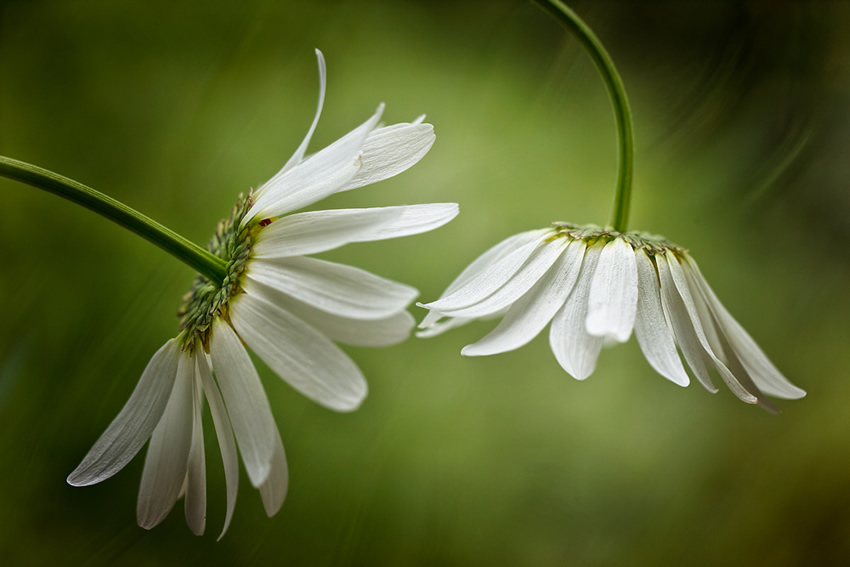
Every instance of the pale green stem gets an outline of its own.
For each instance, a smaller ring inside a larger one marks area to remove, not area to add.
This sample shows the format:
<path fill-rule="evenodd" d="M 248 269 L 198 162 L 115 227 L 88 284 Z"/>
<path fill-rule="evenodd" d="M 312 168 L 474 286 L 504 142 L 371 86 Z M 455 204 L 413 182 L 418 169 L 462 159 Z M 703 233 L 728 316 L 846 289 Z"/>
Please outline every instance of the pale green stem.
<path fill-rule="evenodd" d="M 117 223 L 162 248 L 211 280 L 220 283 L 224 280 L 226 273 L 226 262 L 180 235 L 122 203 L 108 196 L 71 179 L 39 167 L 6 157 L 0 155 L 0 176 L 24 183 L 60 196 L 91 210 Z"/>
<path fill-rule="evenodd" d="M 617 187 L 611 225 L 617 232 L 625 232 L 627 227 L 630 203 L 633 171 L 633 138 L 631 113 L 623 82 L 606 50 L 596 35 L 576 13 L 558 0 L 533 0 L 571 30 L 591 57 L 599 70 L 609 92 L 614 109 L 619 138 L 619 159 Z"/>

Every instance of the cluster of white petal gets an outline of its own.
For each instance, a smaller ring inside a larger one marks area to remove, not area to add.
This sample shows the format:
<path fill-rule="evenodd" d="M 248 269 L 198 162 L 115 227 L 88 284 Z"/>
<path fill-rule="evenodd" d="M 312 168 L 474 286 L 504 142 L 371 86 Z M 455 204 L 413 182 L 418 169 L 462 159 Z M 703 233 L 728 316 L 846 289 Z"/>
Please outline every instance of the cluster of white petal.
<path fill-rule="evenodd" d="M 121 470 L 150 438 L 137 507 L 138 524 L 149 529 L 164 519 L 181 495 L 185 495 L 186 521 L 196 535 L 204 532 L 206 509 L 205 474 L 201 412 L 204 397 L 209 404 L 222 455 L 227 487 L 227 513 L 222 536 L 230 524 L 238 487 L 237 446 L 251 482 L 258 489 L 269 516 L 279 511 L 287 491 L 288 473 L 283 446 L 265 392 L 244 345 L 252 348 L 280 377 L 309 398 L 338 412 L 356 409 L 368 393 L 360 368 L 332 341 L 364 346 L 392 345 L 407 338 L 415 323 L 406 309 L 418 294 L 416 289 L 353 267 L 304 256 L 352 243 L 388 239 L 425 232 L 441 226 L 456 216 L 459 207 L 452 203 L 324 211 L 287 214 L 334 194 L 386 179 L 411 167 L 427 153 L 435 139 L 432 125 L 420 121 L 379 127 L 383 104 L 367 122 L 316 154 L 304 156 L 322 109 L 326 80 L 324 59 L 319 51 L 320 94 L 317 112 L 304 141 L 282 170 L 255 193 L 256 199 L 241 224 L 263 222 L 240 282 L 241 292 L 227 302 L 227 318 L 216 319 L 206 344 L 189 349 L 173 338 L 154 355 L 127 403 L 67 481 L 78 487 L 103 481 Z"/>
<path fill-rule="evenodd" d="M 640 346 L 650 365 L 660 374 L 683 387 L 690 382 L 678 351 L 696 378 L 708 391 L 717 392 L 708 371 L 712 367 L 740 400 L 776 409 L 766 395 L 793 400 L 805 396 L 805 392 L 787 381 L 735 319 L 724 308 L 686 251 L 669 247 L 635 245 L 636 237 L 574 238 L 550 228 L 513 235 L 487 251 L 463 271 L 438 300 L 421 306 L 430 310 L 420 327 L 419 337 L 433 336 L 472 320 L 505 315 L 496 328 L 479 341 L 464 348 L 461 353 L 468 356 L 490 355 L 514 350 L 528 343 L 550 323 L 550 347 L 564 370 L 580 381 L 592 374 L 603 344 L 627 342 L 633 330 Z"/>

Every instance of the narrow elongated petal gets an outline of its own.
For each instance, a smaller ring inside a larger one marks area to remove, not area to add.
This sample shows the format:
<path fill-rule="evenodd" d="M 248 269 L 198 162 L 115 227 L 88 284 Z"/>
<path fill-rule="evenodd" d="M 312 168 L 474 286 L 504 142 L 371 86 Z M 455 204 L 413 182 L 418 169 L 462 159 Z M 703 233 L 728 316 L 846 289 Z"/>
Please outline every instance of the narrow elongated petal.
<path fill-rule="evenodd" d="M 722 347 L 728 354 L 726 361 L 730 370 L 746 391 L 752 393 L 758 400 L 758 405 L 764 409 L 772 413 L 779 413 L 778 409 L 772 400 L 770 399 L 759 389 L 746 369 L 735 351 L 729 343 L 725 335 L 721 332 L 718 337 Z"/>
<path fill-rule="evenodd" d="M 350 318 L 371 320 L 387 318 L 406 308 L 419 293 L 415 288 L 386 279 L 357 268 L 314 258 L 300 257 L 268 259 L 254 259 L 246 273 L 249 279 L 266 285 L 291 296 L 318 309 Z"/>
<path fill-rule="evenodd" d="M 238 456 L 237 449 L 230 420 L 219 390 L 212 378 L 206 357 L 202 355 L 196 357 L 196 370 L 210 407 L 210 411 L 220 447 L 222 458 L 226 484 L 226 515 L 223 528 L 218 540 L 222 538 L 229 527 L 233 514 L 238 493 L 239 475 Z"/>
<path fill-rule="evenodd" d="M 484 299 L 468 307 L 455 310 L 444 309 L 440 311 L 448 316 L 467 318 L 474 318 L 485 317 L 504 310 L 520 298 L 542 277 L 561 255 L 568 245 L 568 239 L 560 238 L 553 242 L 547 243 L 537 248 L 532 255 L 510 279 L 501 287 Z"/>
<path fill-rule="evenodd" d="M 685 305 L 676 289 L 665 254 L 659 254 L 655 256 L 661 292 L 662 306 L 670 323 L 675 338 L 685 360 L 700 383 L 710 392 L 716 393 L 717 389 L 713 384 L 703 361 L 704 354 Z"/>
<path fill-rule="evenodd" d="M 383 240 L 407 236 L 429 231 L 444 225 L 457 216 L 460 207 L 455 203 L 432 203 L 394 207 L 389 208 L 401 210 L 402 215 L 394 222 L 379 226 L 370 235 L 361 237 L 358 242 Z"/>
<path fill-rule="evenodd" d="M 516 250 L 537 239 L 544 234 L 552 232 L 548 229 L 529 231 L 513 235 L 493 246 L 477 258 L 461 272 L 442 294 L 439 299 L 442 299 L 452 294 L 471 280 L 488 269 L 493 265 Z M 443 315 L 436 311 L 430 311 L 419 325 L 420 328 L 428 328 L 435 324 Z"/>
<path fill-rule="evenodd" d="M 151 529 L 160 523 L 169 513 L 179 497 L 186 478 L 187 468 L 193 433 L 193 361 L 184 355 L 179 358 L 177 375 L 170 398 L 162 418 L 153 432 L 145 461 L 138 498 L 137 511 L 137 521 L 140 527 Z"/>
<path fill-rule="evenodd" d="M 277 431 L 268 401 L 257 373 L 248 355 L 239 338 L 229 325 L 220 319 L 216 319 L 210 343 L 210 354 L 218 383 L 249 478 L 254 486 L 258 487 L 265 482 L 271 469 Z"/>
<path fill-rule="evenodd" d="M 344 352 L 326 337 L 296 317 L 277 306 L 260 298 L 250 286 L 250 282 L 246 282 L 244 293 L 231 300 L 231 317 L 236 330 L 247 344 L 282 378 L 304 395 L 325 406 L 338 411 L 349 411 L 357 408 L 365 397 L 367 390 L 366 382 L 359 369 Z"/>
<path fill-rule="evenodd" d="M 194 535 L 201 535 L 205 532 L 206 510 L 206 474 L 202 417 L 203 397 L 203 390 L 201 381 L 194 358 L 206 355 L 202 353 L 192 358 L 191 369 L 194 377 L 193 382 L 193 403 L 191 448 L 189 454 L 184 501 L 184 511 L 187 523 Z"/>
<path fill-rule="evenodd" d="M 251 293 L 269 302 L 277 305 L 335 341 L 356 346 L 378 347 L 396 344 L 408 338 L 415 323 L 412 315 L 406 311 L 402 311 L 383 319 L 364 320 L 347 318 L 336 314 L 320 310 L 260 283 L 250 282 Z"/>
<path fill-rule="evenodd" d="M 475 320 L 470 318 L 449 318 L 447 319 L 430 321 L 425 328 L 416 332 L 416 336 L 420 338 L 429 338 L 437 336 L 451 329 L 457 328 Z M 430 315 L 437 313 L 435 312 L 430 312 L 423 321 L 424 324 Z M 419 326 L 420 327 L 424 326 L 421 322 Z"/>
<path fill-rule="evenodd" d="M 243 219 L 243 225 L 251 218 L 267 218 L 279 216 L 314 203 L 336 192 L 355 176 L 363 166 L 361 149 L 368 135 L 378 123 L 384 107 L 380 105 L 375 113 L 370 119 L 335 142 L 304 160 L 299 164 L 290 168 L 272 183 L 268 183 L 262 194 Z"/>
<path fill-rule="evenodd" d="M 677 264 L 680 270 L 686 286 L 689 291 L 706 340 L 713 353 L 721 360 L 725 363 L 729 360 L 727 349 L 730 347 L 726 341 L 721 339 L 721 334 L 718 330 L 715 317 L 713 316 L 702 291 L 690 271 L 685 269 L 685 265 L 679 263 L 677 257 Z"/>
<path fill-rule="evenodd" d="M 272 258 L 313 254 L 334 249 L 349 243 L 380 240 L 416 234 L 434 229 L 448 222 L 457 215 L 458 207 L 453 202 L 421 205 L 360 209 L 345 209 L 299 213 L 287 216 L 272 223 L 262 231 L 254 248 L 254 258 Z"/>
<path fill-rule="evenodd" d="M 574 286 L 579 274 L 586 246 L 583 241 L 577 240 L 569 243 L 565 251 L 543 277 L 524 295 L 510 307 L 505 316 L 496 328 L 476 343 L 464 347 L 462 354 L 468 356 L 484 356 L 514 350 L 526 344 L 539 334 L 563 305 Z"/>
<path fill-rule="evenodd" d="M 591 375 L 595 367 L 603 342 L 603 338 L 590 335 L 585 327 L 588 308 L 588 301 L 593 274 L 596 269 L 603 246 L 598 244 L 586 249 L 584 260 L 575 285 L 562 308 L 554 316 L 550 329 L 550 345 L 559 363 L 565 371 L 578 380 L 582 380 Z"/>
<path fill-rule="evenodd" d="M 256 198 L 259 198 L 262 194 L 266 192 L 267 188 L 275 186 L 284 173 L 293 167 L 301 163 L 317 126 L 322 111 L 326 90 L 326 64 L 323 55 L 320 50 L 316 49 L 318 64 L 320 84 L 318 102 L 315 115 L 310 127 L 305 137 L 300 145 L 295 152 L 280 171 L 272 178 L 264 184 L 254 193 Z"/>
<path fill-rule="evenodd" d="M 112 476 L 124 467 L 135 455 L 150 437 L 165 410 L 177 374 L 180 352 L 175 340 L 171 339 L 156 352 L 147 366 L 130 398 L 121 411 L 111 423 L 79 465 L 66 479 L 69 484 L 75 486 L 86 486 L 100 482 Z"/>
<path fill-rule="evenodd" d="M 504 286 L 523 266 L 541 244 L 544 236 L 539 234 L 535 239 L 512 251 L 470 279 L 456 290 L 433 302 L 420 306 L 444 314 L 474 305 L 483 300 Z"/>
<path fill-rule="evenodd" d="M 282 442 L 278 433 L 276 440 L 275 449 L 272 464 L 272 469 L 267 479 L 259 488 L 261 497 L 266 513 L 270 517 L 276 514 L 280 509 L 285 499 L 287 493 L 289 476 L 288 473 L 288 467 Z"/>
<path fill-rule="evenodd" d="M 714 293 L 700 272 L 698 266 L 689 256 L 685 258 L 693 272 L 695 280 L 704 294 L 709 306 L 726 335 L 731 346 L 739 357 L 742 364 L 746 369 L 758 387 L 768 395 L 784 399 L 798 399 L 804 397 L 806 392 L 791 383 L 771 362 L 751 337 L 725 308 Z"/>
<path fill-rule="evenodd" d="M 398 124 L 376 129 L 370 133 L 362 147 L 363 157 L 363 168 L 339 191 L 345 191 L 381 181 L 394 176 L 406 170 L 418 162 L 430 149 L 436 140 L 432 124 L 416 123 L 418 124 Z"/>
<path fill-rule="evenodd" d="M 273 222 L 261 231 L 254 247 L 254 258 L 277 258 L 313 254 L 334 249 L 349 243 L 358 241 L 361 237 L 372 233 L 377 226 L 393 223 L 401 216 L 401 212 L 390 207 L 365 209 L 346 209 L 308 212 L 292 214 Z"/>
<path fill-rule="evenodd" d="M 601 254 L 598 265 L 594 273 L 590 289 L 588 313 L 586 324 L 587 330 L 591 335 L 614 339 L 619 342 L 626 342 L 630 336 L 634 325 L 638 295 L 638 285 L 634 251 L 630 245 L 619 237 L 606 244 Z"/>
<path fill-rule="evenodd" d="M 755 395 L 744 388 L 710 346 L 705 333 L 703 321 L 699 315 L 699 311 L 695 304 L 694 296 L 690 292 L 686 278 L 678 260 L 672 252 L 665 253 L 672 278 L 682 300 L 702 349 L 710 358 L 721 377 L 729 388 L 738 398 L 747 403 L 757 403 L 758 399 Z M 710 320 L 706 320 L 706 324 L 710 324 Z"/>
<path fill-rule="evenodd" d="M 668 324 L 662 308 L 659 279 L 655 267 L 642 248 L 635 252 L 636 265 L 638 277 L 638 294 L 637 309 L 634 327 L 636 338 L 649 364 L 661 375 L 679 385 L 687 386 L 690 382 L 677 351 L 672 331 Z"/>

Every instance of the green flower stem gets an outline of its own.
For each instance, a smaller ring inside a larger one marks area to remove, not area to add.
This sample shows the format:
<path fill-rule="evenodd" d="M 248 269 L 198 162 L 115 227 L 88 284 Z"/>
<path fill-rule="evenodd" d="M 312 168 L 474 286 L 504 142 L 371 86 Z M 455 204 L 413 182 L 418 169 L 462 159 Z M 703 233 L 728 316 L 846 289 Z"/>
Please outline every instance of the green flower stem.
<path fill-rule="evenodd" d="M 615 231 L 626 232 L 630 205 L 633 170 L 633 138 L 631 113 L 623 82 L 606 50 L 596 35 L 576 13 L 558 0 L 533 0 L 557 19 L 574 34 L 596 64 L 604 80 L 613 104 L 619 137 L 619 160 L 618 182 L 611 224 Z"/>
<path fill-rule="evenodd" d="M 24 183 L 60 196 L 89 209 L 111 220 L 150 241 L 179 259 L 212 281 L 222 283 L 226 274 L 226 265 L 224 261 L 173 231 L 118 201 L 78 182 L 42 168 L 0 155 L 0 176 Z"/>

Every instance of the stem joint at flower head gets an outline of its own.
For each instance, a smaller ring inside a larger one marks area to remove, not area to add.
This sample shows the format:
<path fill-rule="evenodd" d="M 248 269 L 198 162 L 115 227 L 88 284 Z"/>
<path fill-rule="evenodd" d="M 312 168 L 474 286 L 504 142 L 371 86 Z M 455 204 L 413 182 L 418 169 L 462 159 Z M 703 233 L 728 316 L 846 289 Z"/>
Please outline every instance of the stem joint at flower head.
<path fill-rule="evenodd" d="M 241 281 L 252 252 L 257 235 L 264 227 L 271 223 L 271 219 L 264 219 L 242 225 L 242 220 L 254 204 L 253 194 L 251 190 L 247 196 L 240 195 L 229 217 L 220 221 L 207 247 L 210 253 L 226 262 L 226 271 L 221 283 L 213 282 L 202 273 L 197 276 L 190 290 L 184 297 L 184 305 L 178 313 L 180 320 L 180 342 L 183 349 L 190 352 L 199 344 L 206 350 L 208 348 L 209 336 L 216 318 L 228 319 L 229 301 L 242 292 Z"/>

